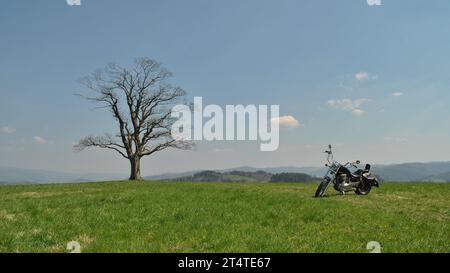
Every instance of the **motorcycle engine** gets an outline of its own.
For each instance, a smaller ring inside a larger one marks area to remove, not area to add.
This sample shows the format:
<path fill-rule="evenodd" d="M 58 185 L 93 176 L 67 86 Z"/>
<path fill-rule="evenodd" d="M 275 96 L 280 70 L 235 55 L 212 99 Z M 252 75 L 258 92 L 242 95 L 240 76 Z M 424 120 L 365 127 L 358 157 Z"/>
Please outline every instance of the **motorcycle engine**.
<path fill-rule="evenodd" d="M 352 185 L 350 181 L 350 177 L 346 174 L 342 173 L 338 175 L 336 179 L 337 179 L 337 183 L 335 183 L 334 188 L 338 191 L 342 192 L 343 191 L 351 191 L 352 189 Z"/>

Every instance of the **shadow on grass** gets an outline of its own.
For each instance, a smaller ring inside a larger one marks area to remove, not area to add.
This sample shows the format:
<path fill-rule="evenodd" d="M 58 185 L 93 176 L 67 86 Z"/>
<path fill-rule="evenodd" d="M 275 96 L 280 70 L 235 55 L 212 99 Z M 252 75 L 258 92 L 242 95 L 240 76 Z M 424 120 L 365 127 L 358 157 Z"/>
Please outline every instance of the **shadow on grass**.
<path fill-rule="evenodd" d="M 338 193 L 329 194 L 325 194 L 321 197 L 317 197 L 313 196 L 313 198 L 317 199 L 326 198 L 333 198 L 344 197 L 350 195 L 354 195 L 350 193 L 343 194 L 336 192 Z"/>

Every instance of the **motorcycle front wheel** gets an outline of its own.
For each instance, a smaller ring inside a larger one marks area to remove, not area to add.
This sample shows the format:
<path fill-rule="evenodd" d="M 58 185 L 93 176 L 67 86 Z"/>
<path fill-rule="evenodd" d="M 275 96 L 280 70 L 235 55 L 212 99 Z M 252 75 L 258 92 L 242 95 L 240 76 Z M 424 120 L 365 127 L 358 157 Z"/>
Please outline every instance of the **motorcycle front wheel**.
<path fill-rule="evenodd" d="M 316 198 L 321 197 L 322 197 L 327 187 L 330 182 L 329 179 L 323 179 L 321 183 L 319 185 L 316 191 L 315 196 Z"/>

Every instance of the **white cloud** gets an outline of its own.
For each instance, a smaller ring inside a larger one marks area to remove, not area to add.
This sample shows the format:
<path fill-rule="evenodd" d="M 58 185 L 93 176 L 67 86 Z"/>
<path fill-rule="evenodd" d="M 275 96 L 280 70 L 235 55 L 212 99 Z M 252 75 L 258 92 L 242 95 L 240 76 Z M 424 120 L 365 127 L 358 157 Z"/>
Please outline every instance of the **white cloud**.
<path fill-rule="evenodd" d="M 407 138 L 399 137 L 384 137 L 384 141 L 394 143 L 405 143 L 409 141 Z"/>
<path fill-rule="evenodd" d="M 279 122 L 277 123 L 281 126 L 282 126 L 294 128 L 299 127 L 301 126 L 300 122 L 294 117 L 290 115 L 285 115 L 287 116 L 281 116 L 277 118 L 274 118 L 270 121 L 273 123 Z"/>
<path fill-rule="evenodd" d="M 0 133 L 2 133 L 11 134 L 16 132 L 16 128 L 6 127 L 1 127 L 0 129 Z"/>
<path fill-rule="evenodd" d="M 328 105 L 332 106 L 332 107 L 340 109 L 349 111 L 358 108 L 364 104 L 370 101 L 370 99 L 363 98 L 359 99 L 351 100 L 353 99 L 344 98 L 346 99 L 339 99 L 335 100 L 333 99 L 328 101 Z"/>
<path fill-rule="evenodd" d="M 359 109 L 354 109 L 353 111 L 352 109 L 352 114 L 356 116 L 361 116 L 365 114 L 366 112 L 365 110 Z"/>
<path fill-rule="evenodd" d="M 361 116 L 363 115 L 367 112 L 361 108 L 362 105 L 366 103 L 370 102 L 370 99 L 363 98 L 354 100 L 346 98 L 347 99 L 330 100 L 327 102 L 329 106 L 338 109 L 351 112 L 352 114 L 356 116 Z"/>
<path fill-rule="evenodd" d="M 34 139 L 35 143 L 41 145 L 46 143 L 47 142 L 43 137 L 39 136 L 35 136 Z"/>
<path fill-rule="evenodd" d="M 370 80 L 376 79 L 377 77 L 376 75 L 368 74 L 370 73 L 366 72 L 360 71 L 362 72 L 359 72 L 354 75 L 355 79 L 359 81 Z"/>
<path fill-rule="evenodd" d="M 395 92 L 391 94 L 395 97 L 399 97 L 405 95 L 401 92 Z"/>
<path fill-rule="evenodd" d="M 368 78 L 368 73 L 364 72 L 359 72 L 355 74 L 355 79 L 360 80 L 364 80 Z"/>

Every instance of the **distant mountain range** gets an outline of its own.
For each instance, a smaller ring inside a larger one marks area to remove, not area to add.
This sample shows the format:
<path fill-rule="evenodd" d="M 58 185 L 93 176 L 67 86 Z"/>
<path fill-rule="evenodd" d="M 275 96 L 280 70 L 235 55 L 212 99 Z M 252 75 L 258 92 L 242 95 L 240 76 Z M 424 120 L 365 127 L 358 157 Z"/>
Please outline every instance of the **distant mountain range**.
<path fill-rule="evenodd" d="M 430 162 L 426 163 L 409 163 L 386 165 L 375 165 L 372 167 L 374 173 L 386 181 L 401 182 L 415 181 L 434 182 L 450 182 L 450 162 Z M 0 167 L 0 183 L 48 183 L 71 182 L 84 182 L 127 179 L 127 175 L 123 174 L 93 173 L 82 174 L 17 168 L 5 167 Z M 255 173 L 261 171 L 269 174 L 292 173 L 301 173 L 306 174 L 312 177 L 322 177 L 326 171 L 326 167 L 297 167 L 293 166 L 277 167 L 259 168 L 244 166 L 242 167 L 218 170 L 212 170 L 220 173 L 241 172 Z M 152 180 L 171 180 L 186 177 L 191 177 L 200 172 L 209 170 L 198 170 L 189 172 L 169 173 L 145 177 L 145 179 Z M 245 181 L 256 180 L 253 174 L 249 174 Z M 231 177 L 237 178 L 240 175 L 228 174 L 228 178 L 220 178 L 226 180 Z"/>
<path fill-rule="evenodd" d="M 426 163 L 407 163 L 387 165 L 376 165 L 372 166 L 372 171 L 382 179 L 382 180 L 396 182 L 410 182 L 418 181 L 429 182 L 450 182 L 450 162 L 430 162 Z M 254 172 L 261 171 L 273 174 L 288 173 L 303 173 L 315 177 L 321 177 L 326 173 L 327 169 L 324 167 L 297 167 L 293 166 L 260 168 L 246 166 L 220 170 L 214 170 L 223 173 L 227 173 L 235 171 L 250 172 Z M 175 173 L 168 173 L 159 175 L 144 177 L 149 180 L 170 180 L 179 178 L 192 176 L 205 170 L 194 171 Z"/>
<path fill-rule="evenodd" d="M 43 170 L 38 170 L 18 168 L 6 167 L 0 167 L 0 184 L 4 184 L 9 183 L 13 184 L 20 183 L 50 183 L 73 182 L 88 182 L 106 180 L 115 180 L 126 179 L 126 175 L 113 174 L 91 173 L 84 174 L 74 173 L 59 172 Z"/>
<path fill-rule="evenodd" d="M 446 172 L 436 175 L 429 176 L 429 177 L 424 179 L 424 181 L 444 182 L 450 182 L 450 172 Z"/>
<path fill-rule="evenodd" d="M 450 182 L 450 162 L 430 162 L 428 163 L 407 163 L 391 165 L 375 165 L 373 169 L 375 174 L 379 175 L 383 179 L 387 181 L 421 181 L 444 182 Z"/>

